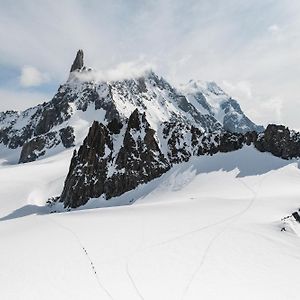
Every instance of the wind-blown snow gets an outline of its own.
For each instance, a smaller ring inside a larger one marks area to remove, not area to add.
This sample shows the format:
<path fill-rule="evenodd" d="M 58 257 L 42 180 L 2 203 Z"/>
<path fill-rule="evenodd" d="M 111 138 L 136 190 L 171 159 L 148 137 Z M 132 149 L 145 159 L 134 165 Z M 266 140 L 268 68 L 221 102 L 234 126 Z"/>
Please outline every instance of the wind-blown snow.
<path fill-rule="evenodd" d="M 2 185 L 0 192 L 0 291 L 1 299 L 128 299 L 171 300 L 228 299 L 298 299 L 300 239 L 295 232 L 280 232 L 280 219 L 298 208 L 300 195 L 300 177 L 299 162 L 282 160 L 267 153 L 260 153 L 250 146 L 234 152 L 193 158 L 187 163 L 177 165 L 161 177 L 118 198 L 107 201 L 94 199 L 81 209 L 70 212 L 48 214 L 44 205 L 47 197 L 60 194 L 72 152 L 69 150 L 42 160 L 22 165 L 1 165 L 0 178 Z M 133 205 L 95 209 L 100 206 L 126 204 L 133 201 Z"/>

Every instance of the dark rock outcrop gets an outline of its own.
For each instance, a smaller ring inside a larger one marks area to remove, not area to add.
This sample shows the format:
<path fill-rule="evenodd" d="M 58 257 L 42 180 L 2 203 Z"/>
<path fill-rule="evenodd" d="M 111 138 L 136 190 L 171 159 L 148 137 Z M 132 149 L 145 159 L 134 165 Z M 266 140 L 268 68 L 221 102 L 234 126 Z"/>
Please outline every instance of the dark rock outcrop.
<path fill-rule="evenodd" d="M 257 149 L 262 152 L 269 152 L 276 156 L 284 159 L 299 158 L 300 156 L 300 134 L 294 131 L 290 131 L 286 126 L 280 125 L 270 124 L 263 133 L 258 136 L 257 140 L 254 144 Z"/>
<path fill-rule="evenodd" d="M 113 142 L 112 144 L 111 136 L 106 126 L 95 121 L 91 127 L 87 136 L 78 152 L 74 151 L 73 157 L 71 161 L 69 172 L 67 176 L 62 194 L 59 200 L 63 202 L 65 207 L 72 207 L 74 208 L 83 205 L 91 198 L 101 196 L 104 191 L 104 183 L 107 177 L 108 167 L 108 163 L 112 158 Z"/>
<path fill-rule="evenodd" d="M 22 148 L 21 154 L 20 156 L 19 163 L 24 163 L 33 161 L 37 159 L 38 157 L 43 155 L 44 154 L 43 152 L 45 144 L 45 143 L 44 139 L 40 138 L 36 139 L 34 139 L 25 143 Z"/>
<path fill-rule="evenodd" d="M 84 65 L 84 59 L 83 61 L 84 55 L 83 50 L 79 49 L 77 53 L 74 61 L 71 67 L 70 72 L 77 71 L 75 70 L 80 70 Z"/>
<path fill-rule="evenodd" d="M 160 150 L 154 135 L 155 131 L 151 129 L 149 123 L 147 122 L 145 114 L 140 114 L 137 109 L 132 114 L 128 120 L 127 129 L 123 140 L 123 144 L 116 157 L 115 164 L 117 172 L 112 175 L 107 181 L 105 187 L 105 193 L 108 198 L 119 196 L 125 192 L 133 189 L 140 184 L 148 182 L 166 172 L 170 167 L 168 162 Z"/>
<path fill-rule="evenodd" d="M 23 144 L 20 156 L 19 163 L 25 163 L 34 161 L 38 158 L 44 155 L 47 150 L 52 148 L 62 143 L 65 148 L 69 148 L 74 146 L 75 137 L 73 128 L 70 126 L 66 126 L 68 127 L 63 128 L 58 131 L 50 131 L 45 134 L 34 137 Z"/>
<path fill-rule="evenodd" d="M 118 119 L 114 118 L 108 123 L 107 127 L 112 134 L 119 134 L 122 128 L 123 128 L 123 124 Z"/>
<path fill-rule="evenodd" d="M 172 164 L 175 164 L 189 160 L 191 156 L 212 155 L 222 151 L 223 153 L 237 150 L 242 148 L 245 144 L 249 145 L 257 139 L 257 132 L 249 132 L 244 134 L 227 132 L 222 131 L 210 132 L 203 131 L 196 127 L 187 125 L 180 123 L 165 123 L 163 129 L 163 138 L 167 140 L 168 152 L 167 157 Z"/>
<path fill-rule="evenodd" d="M 70 118 L 70 115 L 68 111 L 69 107 L 66 102 L 64 102 L 58 101 L 60 102 L 55 102 L 51 103 L 51 102 L 43 106 L 39 107 L 35 114 L 32 116 L 32 120 L 36 120 L 36 125 L 34 129 L 34 135 L 37 136 L 49 132 L 53 127 L 62 123 L 66 120 Z"/>
<path fill-rule="evenodd" d="M 69 126 L 66 127 L 59 130 L 59 134 L 63 145 L 65 148 L 69 148 L 73 146 L 74 146 L 75 138 L 74 131 L 73 127 Z"/>
<path fill-rule="evenodd" d="M 161 175 L 171 167 L 160 150 L 154 136 L 155 131 L 150 126 L 146 119 L 145 114 L 140 114 L 136 109 L 131 115 L 128 121 L 126 131 L 124 137 L 120 133 L 121 126 L 114 119 L 106 126 L 95 121 L 90 129 L 88 134 L 77 154 L 75 150 L 60 200 L 65 206 L 74 208 L 85 204 L 91 198 L 97 198 L 104 194 L 107 199 L 120 195 L 135 188 L 141 183 L 145 183 Z M 117 144 L 122 141 L 121 148 L 117 149 Z"/>
<path fill-rule="evenodd" d="M 23 163 L 35 161 L 38 158 L 44 155 L 46 150 L 51 148 L 59 144 L 60 142 L 59 136 L 58 136 L 57 132 L 48 132 L 47 134 L 36 137 L 24 143 L 23 147 L 22 148 L 19 163 Z"/>
<path fill-rule="evenodd" d="M 292 212 L 292 215 L 296 221 L 300 223 L 300 216 L 298 212 L 294 212 L 293 214 Z"/>

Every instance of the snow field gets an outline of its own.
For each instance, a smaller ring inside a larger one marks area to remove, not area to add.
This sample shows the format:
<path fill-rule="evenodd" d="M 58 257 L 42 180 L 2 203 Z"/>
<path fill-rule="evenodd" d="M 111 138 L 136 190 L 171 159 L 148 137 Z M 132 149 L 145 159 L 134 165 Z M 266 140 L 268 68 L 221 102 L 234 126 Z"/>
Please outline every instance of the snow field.
<path fill-rule="evenodd" d="M 118 198 L 109 200 L 93 199 L 84 207 L 75 211 L 49 214 L 48 210 L 43 206 L 48 197 L 58 195 L 61 191 L 72 150 L 39 161 L 22 165 L 1 165 L 0 170 L 0 180 L 3 187 L 0 192 L 0 291 L 2 299 L 147 299 L 151 300 L 234 299 L 298 299 L 298 281 L 300 244 L 299 237 L 293 232 L 281 232 L 280 219 L 298 208 L 300 192 L 300 174 L 298 161 L 284 161 L 265 153 L 260 153 L 251 147 L 245 147 L 239 151 L 207 157 L 193 158 L 190 162 L 178 165 L 161 177 Z M 135 201 L 132 205 L 98 208 L 103 206 L 128 204 L 131 200 Z"/>

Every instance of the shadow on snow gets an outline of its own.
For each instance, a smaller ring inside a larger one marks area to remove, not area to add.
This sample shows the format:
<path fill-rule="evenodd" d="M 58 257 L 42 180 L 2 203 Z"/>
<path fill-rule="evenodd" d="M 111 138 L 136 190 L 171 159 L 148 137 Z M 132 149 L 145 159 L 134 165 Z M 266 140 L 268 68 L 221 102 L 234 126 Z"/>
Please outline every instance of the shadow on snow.
<path fill-rule="evenodd" d="M 0 217 L 0 221 L 7 221 L 13 219 L 25 217 L 31 215 L 41 215 L 48 214 L 49 212 L 49 208 L 45 206 L 40 206 L 28 204 L 18 209 L 17 209 L 11 213 L 1 218 Z"/>

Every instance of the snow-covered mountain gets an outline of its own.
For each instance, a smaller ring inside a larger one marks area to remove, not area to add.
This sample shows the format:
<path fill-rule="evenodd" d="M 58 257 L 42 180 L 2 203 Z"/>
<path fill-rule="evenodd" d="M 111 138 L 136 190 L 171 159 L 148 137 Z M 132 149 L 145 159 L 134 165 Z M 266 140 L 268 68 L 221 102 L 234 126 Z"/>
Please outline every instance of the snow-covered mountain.
<path fill-rule="evenodd" d="M 0 142 L 8 149 L 14 149 L 20 153 L 19 162 L 24 163 L 61 152 L 65 148 L 75 148 L 64 187 L 59 199 L 65 206 L 74 208 L 86 204 L 89 199 L 103 196 L 107 199 L 123 194 L 162 175 L 176 164 L 189 161 L 192 156 L 213 155 L 219 152 L 228 152 L 240 149 L 245 145 L 253 144 L 260 152 L 270 152 L 276 156 L 288 159 L 300 156 L 300 140 L 299 135 L 282 126 L 271 125 L 263 132 L 264 128 L 253 123 L 242 111 L 237 101 L 232 99 L 214 82 L 191 81 L 177 89 L 150 70 L 135 78 L 112 81 L 99 80 L 97 71 L 84 66 L 83 51 L 79 50 L 71 67 L 68 81 L 60 87 L 51 101 L 21 112 L 8 111 L 0 114 Z M 2 151 L 6 156 L 8 151 Z"/>
<path fill-rule="evenodd" d="M 261 132 L 264 130 L 263 126 L 259 126 L 255 124 L 245 115 L 237 101 L 228 95 L 214 82 L 206 82 L 190 80 L 186 85 L 181 85 L 180 90 L 186 97 L 190 103 L 194 105 L 198 111 L 205 115 L 212 115 L 218 122 L 222 124 L 225 130 L 232 132 L 239 132 L 243 133 L 251 131 Z"/>
<path fill-rule="evenodd" d="M 21 112 L 11 111 L 0 113 L 0 143 L 10 149 L 15 149 L 19 154 L 19 162 L 33 161 L 41 157 L 59 152 L 65 148 L 69 148 L 81 144 L 94 120 L 106 124 L 114 119 L 121 120 L 126 120 L 136 108 L 142 113 L 146 113 L 147 121 L 154 130 L 158 130 L 163 122 L 181 123 L 194 126 L 203 131 L 210 132 L 218 130 L 228 130 L 232 132 L 262 131 L 262 127 L 256 125 L 247 118 L 236 101 L 227 96 L 215 83 L 207 83 L 201 86 L 195 82 L 190 82 L 187 86 L 177 89 L 169 84 L 166 80 L 156 75 L 153 71 L 149 71 L 138 77 L 115 81 L 109 81 L 97 80 L 97 72 L 84 66 L 83 51 L 79 50 L 71 68 L 70 75 L 66 83 L 60 86 L 57 92 L 51 101 L 33 107 Z"/>

